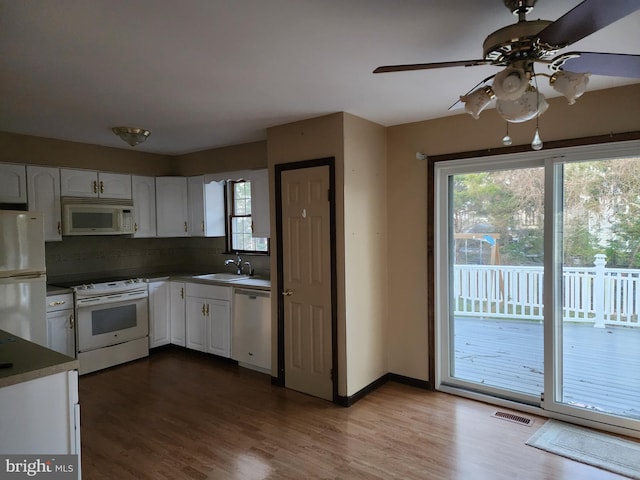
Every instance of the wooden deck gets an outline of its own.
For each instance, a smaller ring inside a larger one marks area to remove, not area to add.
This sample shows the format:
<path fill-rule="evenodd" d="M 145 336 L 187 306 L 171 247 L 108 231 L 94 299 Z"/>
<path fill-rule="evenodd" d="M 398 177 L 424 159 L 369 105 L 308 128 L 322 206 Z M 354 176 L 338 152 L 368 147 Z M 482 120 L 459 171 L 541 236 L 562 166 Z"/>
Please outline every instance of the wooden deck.
<path fill-rule="evenodd" d="M 640 328 L 611 327 L 599 328 L 576 324 L 567 324 L 564 328 L 564 365 L 563 369 L 564 387 L 564 403 L 573 404 L 591 409 L 640 419 Z M 543 324 L 538 322 L 456 317 L 455 322 L 455 348 L 454 377 L 539 396 L 543 391 Z"/>

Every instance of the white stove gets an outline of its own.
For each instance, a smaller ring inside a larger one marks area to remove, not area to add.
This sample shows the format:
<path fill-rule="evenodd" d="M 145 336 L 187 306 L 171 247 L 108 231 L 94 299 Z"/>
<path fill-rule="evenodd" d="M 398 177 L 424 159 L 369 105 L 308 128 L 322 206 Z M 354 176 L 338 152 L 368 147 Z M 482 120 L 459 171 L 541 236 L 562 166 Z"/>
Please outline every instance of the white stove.
<path fill-rule="evenodd" d="M 75 297 L 77 348 L 80 375 L 143 357 L 148 355 L 148 284 L 143 280 L 138 278 L 81 284 L 73 287 Z"/>
<path fill-rule="evenodd" d="M 77 297 L 88 297 L 101 296 L 120 293 L 128 292 L 142 289 L 146 289 L 146 284 L 144 280 L 139 278 L 135 278 L 133 279 L 119 280 L 115 281 L 94 283 L 88 283 L 77 285 L 72 287 Z"/>

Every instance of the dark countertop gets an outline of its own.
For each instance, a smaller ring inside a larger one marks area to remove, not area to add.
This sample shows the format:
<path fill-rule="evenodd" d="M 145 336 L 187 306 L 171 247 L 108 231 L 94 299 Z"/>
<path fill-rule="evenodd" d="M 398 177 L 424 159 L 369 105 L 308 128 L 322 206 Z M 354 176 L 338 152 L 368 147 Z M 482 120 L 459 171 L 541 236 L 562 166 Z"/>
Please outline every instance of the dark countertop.
<path fill-rule="evenodd" d="M 202 275 L 202 273 L 167 272 L 157 273 L 145 276 L 140 276 L 150 282 L 168 280 L 189 282 L 194 283 L 218 285 L 236 287 L 248 288 L 267 291 L 271 291 L 271 283 L 270 279 L 262 277 L 251 277 L 246 279 L 242 279 L 230 281 L 226 281 L 196 278 L 196 275 Z"/>
<path fill-rule="evenodd" d="M 74 291 L 70 288 L 52 285 L 47 285 L 46 295 L 49 296 L 68 294 L 72 294 Z"/>
<path fill-rule="evenodd" d="M 77 360 L 16 336 L 0 329 L 0 363 L 11 362 L 12 366 L 8 368 L 0 368 L 0 388 L 21 383 L 62 372 L 78 369 L 79 365 Z"/>
<path fill-rule="evenodd" d="M 143 273 L 137 272 L 129 276 L 125 275 L 114 277 L 100 277 L 93 279 L 86 279 L 71 281 L 67 280 L 63 281 L 54 281 L 47 289 L 47 295 L 52 295 L 73 292 L 67 287 L 101 281 L 110 281 L 128 278 L 141 278 L 149 282 L 168 280 L 236 287 L 248 288 L 267 291 L 271 291 L 271 282 L 269 278 L 256 276 L 245 279 L 226 281 L 197 278 L 195 276 L 214 272 L 165 271 L 167 272 Z"/>

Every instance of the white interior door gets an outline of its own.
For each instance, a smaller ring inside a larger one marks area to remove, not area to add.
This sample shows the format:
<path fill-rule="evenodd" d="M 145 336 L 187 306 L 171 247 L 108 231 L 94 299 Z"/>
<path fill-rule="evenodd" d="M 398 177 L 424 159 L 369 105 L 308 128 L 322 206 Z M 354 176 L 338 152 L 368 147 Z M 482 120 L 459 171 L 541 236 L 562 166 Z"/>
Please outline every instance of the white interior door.
<path fill-rule="evenodd" d="M 281 175 L 283 276 L 284 316 L 285 382 L 286 387 L 329 400 L 333 400 L 332 360 L 331 253 L 329 188 L 330 184 L 330 166 L 320 166 L 283 171 Z"/>

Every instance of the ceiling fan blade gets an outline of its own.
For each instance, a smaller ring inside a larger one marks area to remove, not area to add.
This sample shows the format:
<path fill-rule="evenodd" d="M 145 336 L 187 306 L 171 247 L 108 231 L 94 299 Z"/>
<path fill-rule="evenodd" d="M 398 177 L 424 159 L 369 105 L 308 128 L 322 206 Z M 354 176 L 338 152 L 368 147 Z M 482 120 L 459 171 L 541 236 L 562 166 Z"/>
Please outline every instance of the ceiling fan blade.
<path fill-rule="evenodd" d="M 485 85 L 491 80 L 495 77 L 495 74 L 492 75 L 486 78 L 477 84 L 467 92 L 466 93 L 465 95 L 467 95 L 473 91 L 474 91 L 480 87 Z M 461 109 L 459 108 L 464 108 L 464 103 L 459 99 L 447 109 L 450 110 L 448 111 L 452 110 Z"/>
<path fill-rule="evenodd" d="M 573 43 L 640 9 L 640 0 L 585 0 L 541 31 L 537 38 L 538 42 L 544 46 L 549 46 L 548 50 L 557 50 Z"/>
<path fill-rule="evenodd" d="M 460 61 L 442 62 L 432 63 L 386 66 L 381 66 L 375 69 L 372 73 L 385 73 L 392 72 L 407 71 L 453 67 L 458 67 L 462 66 L 467 67 L 481 65 L 490 65 L 491 62 L 481 59 L 479 60 L 470 60 Z"/>
<path fill-rule="evenodd" d="M 552 62 L 554 68 L 577 73 L 591 73 L 596 75 L 615 76 L 619 77 L 640 78 L 640 55 L 605 53 L 581 52 L 571 52 L 558 56 Z"/>

